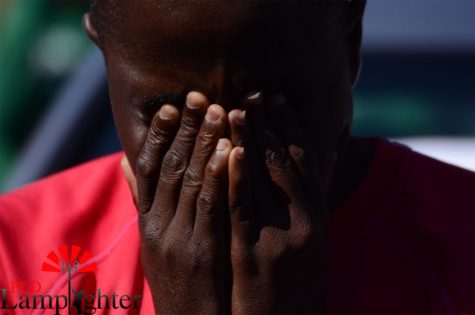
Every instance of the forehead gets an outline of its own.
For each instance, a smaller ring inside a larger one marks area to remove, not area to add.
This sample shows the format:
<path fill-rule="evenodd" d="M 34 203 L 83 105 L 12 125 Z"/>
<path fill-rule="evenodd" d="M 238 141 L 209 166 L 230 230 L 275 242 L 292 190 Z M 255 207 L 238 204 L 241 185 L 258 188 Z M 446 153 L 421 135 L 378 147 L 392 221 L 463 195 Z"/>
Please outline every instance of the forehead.
<path fill-rule="evenodd" d="M 115 46 L 120 45 L 130 47 L 138 47 L 146 49 L 172 49 L 181 50 L 195 46 L 212 44 L 216 46 L 224 44 L 236 34 L 247 28 L 254 21 L 260 6 L 258 1 L 246 1 L 242 2 L 230 1 L 215 1 L 147 0 L 122 0 L 115 5 L 110 7 L 111 16 L 103 15 L 100 23 L 105 24 L 105 28 L 113 31 L 107 33 L 106 41 Z"/>
<path fill-rule="evenodd" d="M 189 52 L 195 54 L 204 48 L 205 53 L 215 53 L 224 48 L 243 43 L 260 42 L 276 38 L 281 41 L 288 40 L 296 40 L 304 34 L 308 37 L 317 33 L 327 21 L 331 21 L 338 11 L 331 8 L 343 1 L 264 1 L 198 0 L 194 1 L 182 0 L 104 0 L 115 1 L 115 5 L 109 5 L 109 12 L 101 17 L 101 24 L 114 31 L 108 33 L 106 37 L 107 44 L 116 50 L 121 47 L 130 50 L 137 47 L 143 54 L 148 51 L 178 54 Z M 331 31 L 330 27 L 326 26 L 326 32 Z M 333 27 L 339 23 L 334 23 Z"/>

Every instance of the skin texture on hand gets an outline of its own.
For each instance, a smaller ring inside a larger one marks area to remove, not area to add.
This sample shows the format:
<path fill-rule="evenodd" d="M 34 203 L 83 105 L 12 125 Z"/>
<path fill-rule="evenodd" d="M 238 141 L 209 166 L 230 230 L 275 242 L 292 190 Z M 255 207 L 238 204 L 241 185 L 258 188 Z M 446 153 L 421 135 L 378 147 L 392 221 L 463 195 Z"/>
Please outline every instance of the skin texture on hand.
<path fill-rule="evenodd" d="M 236 137 L 244 140 L 244 148 L 237 148 L 232 151 L 229 164 L 229 200 L 231 227 L 231 261 L 233 273 L 232 302 L 232 314 L 272 314 L 293 313 L 318 314 L 322 312 L 324 269 L 325 260 L 324 256 L 327 212 L 320 189 L 321 185 L 314 153 L 300 129 L 290 108 L 281 97 L 277 97 L 265 104 L 252 104 L 246 111 L 247 124 L 243 134 Z"/>
<path fill-rule="evenodd" d="M 151 286 L 157 311 L 173 314 L 191 311 L 195 314 L 233 313 L 239 314 L 302 313 L 318 314 L 322 312 L 326 209 L 318 189 L 320 181 L 314 152 L 299 127 L 292 111 L 282 97 L 275 97 L 264 104 L 258 95 L 248 100 L 247 111 L 233 110 L 228 117 L 231 141 L 224 139 L 218 140 L 224 130 L 226 118 L 217 105 L 208 106 L 207 118 L 215 109 L 218 119 L 213 125 L 206 119 L 199 125 L 207 104 L 205 100 L 200 107 L 184 109 L 180 130 L 174 135 L 179 113 L 167 104 L 155 115 L 149 134 L 139 157 L 135 179 L 127 160 L 123 160 L 122 166 L 139 209 L 140 229 L 143 245 L 143 262 L 145 274 Z M 206 99 L 201 94 L 189 93 L 187 102 Z M 183 166 L 179 159 L 190 160 Z"/>
<path fill-rule="evenodd" d="M 189 93 L 180 120 L 180 114 L 175 107 L 164 105 L 155 116 L 136 164 L 137 200 L 139 215 L 139 227 L 142 243 L 142 262 L 145 275 L 150 285 L 156 312 L 162 314 L 216 314 L 227 313 L 226 280 L 230 270 L 226 270 L 226 244 L 223 237 L 225 224 L 224 197 L 227 193 L 225 186 L 228 158 L 232 145 L 228 139 L 220 139 L 224 132 L 227 118 L 223 109 L 217 105 L 211 105 L 203 95 L 198 93 Z"/>

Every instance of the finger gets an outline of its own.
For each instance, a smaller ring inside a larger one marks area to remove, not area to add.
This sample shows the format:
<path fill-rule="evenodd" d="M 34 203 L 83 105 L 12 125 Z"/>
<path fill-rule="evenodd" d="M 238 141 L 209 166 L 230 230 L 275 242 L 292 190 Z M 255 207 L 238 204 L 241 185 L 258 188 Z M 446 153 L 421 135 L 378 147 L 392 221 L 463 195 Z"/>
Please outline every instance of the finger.
<path fill-rule="evenodd" d="M 305 226 L 310 226 L 315 214 L 311 210 L 301 183 L 297 169 L 294 164 L 285 147 L 281 144 L 280 140 L 273 127 L 269 116 L 265 110 L 265 106 L 252 106 L 247 109 L 247 120 L 253 129 L 258 147 L 264 157 L 266 166 L 273 184 L 273 200 L 278 199 L 277 206 L 273 206 L 275 219 L 270 218 L 270 228 L 264 228 L 260 230 L 259 241 L 260 246 L 265 246 L 270 241 L 278 239 L 282 236 L 282 231 L 286 231 L 292 235 L 300 235 Z"/>
<path fill-rule="evenodd" d="M 177 209 L 174 220 L 178 220 L 177 224 L 189 224 L 192 226 L 195 218 L 196 202 L 203 183 L 204 174 L 206 166 L 212 154 L 215 149 L 219 139 L 225 132 L 226 114 L 223 108 L 218 105 L 211 105 L 208 109 L 200 130 L 196 139 L 195 144 L 190 162 L 184 176 Z"/>
<path fill-rule="evenodd" d="M 263 106 L 260 92 L 246 98 L 245 103 L 247 110 L 244 114 L 246 118 L 245 131 L 243 142 L 246 153 L 245 156 L 250 176 L 252 176 L 251 187 L 252 203 L 256 211 L 255 216 L 256 228 L 271 224 L 278 219 L 273 209 L 277 209 L 275 199 L 272 192 L 271 185 L 271 179 L 265 163 L 262 152 L 259 147 L 259 143 L 256 136 L 262 131 L 262 126 L 259 121 L 260 119 L 256 119 L 256 114 L 261 115 L 260 113 L 256 113 L 256 109 L 260 110 Z"/>
<path fill-rule="evenodd" d="M 144 144 L 138 157 L 136 163 L 137 185 L 137 194 L 138 198 L 136 200 L 138 204 L 140 213 L 145 213 L 149 211 L 154 199 L 156 187 L 163 158 L 169 146 L 172 141 L 179 123 L 179 112 L 173 105 L 163 105 L 159 111 L 154 116 Z"/>
<path fill-rule="evenodd" d="M 228 161 L 232 146 L 231 142 L 227 139 L 222 138 L 218 143 L 214 152 L 206 166 L 204 177 L 203 185 L 196 202 L 196 214 L 194 230 L 194 236 L 200 240 L 206 238 L 210 241 L 216 241 L 218 237 L 222 237 L 221 233 L 223 228 L 224 222 L 223 223 L 224 214 L 222 210 L 223 204 L 222 195 L 226 193 L 225 182 L 227 173 Z"/>
<path fill-rule="evenodd" d="M 196 92 L 190 92 L 187 96 L 186 105 L 183 110 L 180 128 L 172 144 L 164 157 L 156 190 L 153 208 L 155 212 L 153 215 L 159 218 L 161 222 L 159 224 L 163 227 L 168 225 L 174 214 L 177 206 L 178 198 L 181 188 L 182 180 L 192 153 L 196 137 L 200 128 L 209 103 L 203 94 Z"/>
<path fill-rule="evenodd" d="M 230 126 L 231 134 L 231 141 L 234 146 L 242 146 L 243 144 L 245 133 L 245 112 L 238 109 L 234 109 L 236 110 L 232 110 L 228 115 L 228 118 Z"/>
<path fill-rule="evenodd" d="M 317 196 L 320 189 L 319 175 L 315 150 L 308 140 L 301 128 L 294 113 L 291 108 L 286 102 L 283 96 L 279 95 L 269 99 L 269 113 L 280 136 L 288 153 L 297 169 L 303 186 L 308 197 L 312 198 Z"/>
<path fill-rule="evenodd" d="M 126 158 L 125 154 L 121 160 L 121 168 L 124 176 L 127 182 L 132 195 L 135 206 L 138 207 L 138 198 L 137 181 L 128 161 L 127 156 Z"/>
<path fill-rule="evenodd" d="M 261 104 L 250 105 L 247 110 L 247 120 L 252 130 L 259 152 L 263 158 L 268 172 L 273 182 L 279 187 L 292 199 L 297 199 L 301 197 L 300 188 L 295 172 L 293 163 L 285 148 L 281 143 L 270 121 L 269 116 L 265 110 L 265 106 Z"/>
<path fill-rule="evenodd" d="M 231 254 L 237 258 L 242 258 L 242 254 L 247 252 L 248 248 L 250 248 L 255 236 L 252 214 L 252 203 L 250 185 L 250 177 L 249 172 L 245 158 L 244 148 L 237 147 L 232 150 L 229 158 L 228 173 L 229 182 L 228 195 L 228 205 L 230 214 L 231 232 Z"/>

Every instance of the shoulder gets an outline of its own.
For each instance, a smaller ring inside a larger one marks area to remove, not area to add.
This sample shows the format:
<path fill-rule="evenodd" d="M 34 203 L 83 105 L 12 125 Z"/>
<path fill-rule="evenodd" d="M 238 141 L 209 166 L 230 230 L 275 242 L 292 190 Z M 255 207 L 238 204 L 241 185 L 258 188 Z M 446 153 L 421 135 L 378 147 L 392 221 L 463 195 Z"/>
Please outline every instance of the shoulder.
<path fill-rule="evenodd" d="M 431 276 L 450 297 L 455 305 L 463 305 L 465 309 L 472 309 L 473 305 L 470 297 L 475 291 L 475 282 L 465 280 L 475 277 L 475 242 L 473 231 L 475 230 L 475 173 L 437 160 L 401 146 L 390 150 L 398 151 L 401 156 L 400 165 L 395 165 L 396 173 L 393 178 L 393 188 L 382 210 L 374 216 L 376 225 L 393 245 L 400 248 L 408 256 L 413 257 L 414 263 L 426 267 L 420 269 Z"/>
<path fill-rule="evenodd" d="M 405 313 L 421 310 L 425 313 L 444 313 L 455 308 L 460 313 L 474 310 L 473 297 L 475 282 L 466 280 L 475 278 L 475 239 L 473 235 L 475 228 L 475 173 L 445 163 L 416 152 L 406 146 L 383 139 L 372 139 L 375 151 L 368 173 L 356 192 L 346 204 L 332 215 L 330 241 L 333 267 L 332 274 L 338 284 L 345 284 L 356 274 L 363 277 L 365 285 L 350 284 L 361 299 L 356 303 L 362 307 L 363 313 L 380 307 L 382 313 L 392 312 L 399 308 Z M 346 271 L 348 261 L 354 261 L 353 270 Z M 334 293 L 341 289 L 341 285 L 333 285 Z"/>
<path fill-rule="evenodd" d="M 440 212 L 446 214 L 461 211 L 475 213 L 475 173 L 443 162 L 419 153 L 402 144 L 381 138 L 365 139 L 372 143 L 375 149 L 371 162 L 366 175 L 356 192 L 346 203 L 343 208 L 354 208 L 363 205 L 366 210 L 374 215 L 382 215 L 390 213 L 395 213 L 401 215 L 410 211 L 412 215 L 427 212 L 433 213 Z"/>
<path fill-rule="evenodd" d="M 11 288 L 15 283 L 36 284 L 41 290 L 41 294 L 58 294 L 65 292 L 66 284 L 62 273 L 42 271 L 44 264 L 58 267 L 58 262 L 51 258 L 53 254 L 66 260 L 73 258 L 74 249 L 79 249 L 85 261 L 97 263 L 97 272 L 77 274 L 72 283 L 91 293 L 99 287 L 106 292 L 115 292 L 119 290 L 129 293 L 135 292 L 144 278 L 139 272 L 131 273 L 130 270 L 139 270 L 139 235 L 136 227 L 137 215 L 127 184 L 121 173 L 120 162 L 123 152 L 94 160 L 43 179 L 11 192 L 0 197 L 0 275 L 0 288 Z"/>
<path fill-rule="evenodd" d="M 136 211 L 127 184 L 121 174 L 120 160 L 124 153 L 118 153 L 88 162 L 48 177 L 8 193 L 0 197 L 0 250 L 2 257 L 0 264 L 0 273 L 2 267 L 20 272 L 21 268 L 26 268 L 34 260 L 40 260 L 53 248 L 57 248 L 66 244 L 75 244 L 92 252 L 97 252 L 108 245 L 112 237 L 118 234 L 128 222 L 136 218 Z M 36 254 L 33 258 L 30 253 Z"/>
<path fill-rule="evenodd" d="M 117 153 L 84 163 L 80 165 L 52 175 L 0 196 L 0 215 L 5 215 L 5 212 L 15 211 L 15 213 L 24 212 L 38 214 L 38 212 L 46 211 L 50 212 L 54 209 L 63 209 L 61 215 L 73 211 L 88 207 L 95 202 L 117 196 L 123 183 L 120 171 L 120 160 L 123 154 Z"/>
<path fill-rule="evenodd" d="M 389 149 L 389 152 L 397 152 L 401 155 L 400 164 L 395 166 L 399 173 L 394 177 L 395 183 L 395 187 L 392 203 L 409 206 L 412 204 L 422 211 L 430 211 L 433 215 L 439 212 L 444 213 L 444 215 L 460 212 L 466 215 L 473 215 L 475 212 L 475 173 L 465 169 L 452 165 L 446 163 L 414 151 L 407 147 L 397 144 L 389 144 L 398 148 Z"/>
<path fill-rule="evenodd" d="M 93 224 L 105 217 L 113 217 L 115 222 L 123 217 L 129 217 L 134 214 L 133 202 L 125 180 L 122 175 L 120 167 L 120 160 L 124 153 L 116 153 L 77 166 L 45 178 L 8 193 L 0 197 L 0 225 L 4 231 L 7 226 L 16 229 L 20 226 L 24 228 L 32 227 L 39 228 L 53 227 L 59 229 L 62 228 L 54 223 L 62 222 L 65 228 L 71 223 L 89 222 L 89 224 Z"/>
<path fill-rule="evenodd" d="M 414 233 L 422 232 L 423 234 L 455 241 L 456 232 L 469 234 L 471 229 L 475 229 L 475 173 L 437 160 L 414 151 L 403 145 L 380 139 L 377 142 L 377 148 L 369 180 L 369 191 L 379 191 L 378 196 L 366 194 L 379 200 L 376 206 L 371 211 L 374 216 L 382 218 L 405 234 L 414 229 Z"/>

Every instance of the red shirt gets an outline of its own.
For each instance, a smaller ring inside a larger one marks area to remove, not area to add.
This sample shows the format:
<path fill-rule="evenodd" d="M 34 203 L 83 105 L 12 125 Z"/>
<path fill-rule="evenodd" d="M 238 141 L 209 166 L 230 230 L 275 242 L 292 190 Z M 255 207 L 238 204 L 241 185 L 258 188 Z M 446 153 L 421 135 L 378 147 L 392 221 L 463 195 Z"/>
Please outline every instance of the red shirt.
<path fill-rule="evenodd" d="M 411 313 L 475 314 L 475 174 L 416 153 L 406 147 L 380 139 L 374 139 L 376 151 L 368 173 L 356 192 L 331 217 L 330 225 L 326 300 L 328 313 L 392 314 Z M 42 314 L 47 307 L 45 314 L 67 314 L 67 305 L 71 306 L 71 313 L 76 314 L 79 307 L 84 313 L 96 308 L 95 314 L 154 314 L 151 296 L 140 266 L 140 241 L 138 232 L 136 211 L 127 185 L 121 174 L 120 159 L 123 154 L 118 153 L 76 167 L 44 179 L 0 197 L 0 314 Z M 74 261 L 77 255 L 81 257 L 80 267 L 76 269 L 74 264 L 61 266 L 61 251 L 65 256 L 65 261 Z M 68 266 L 70 266 L 71 293 L 68 301 Z"/>

